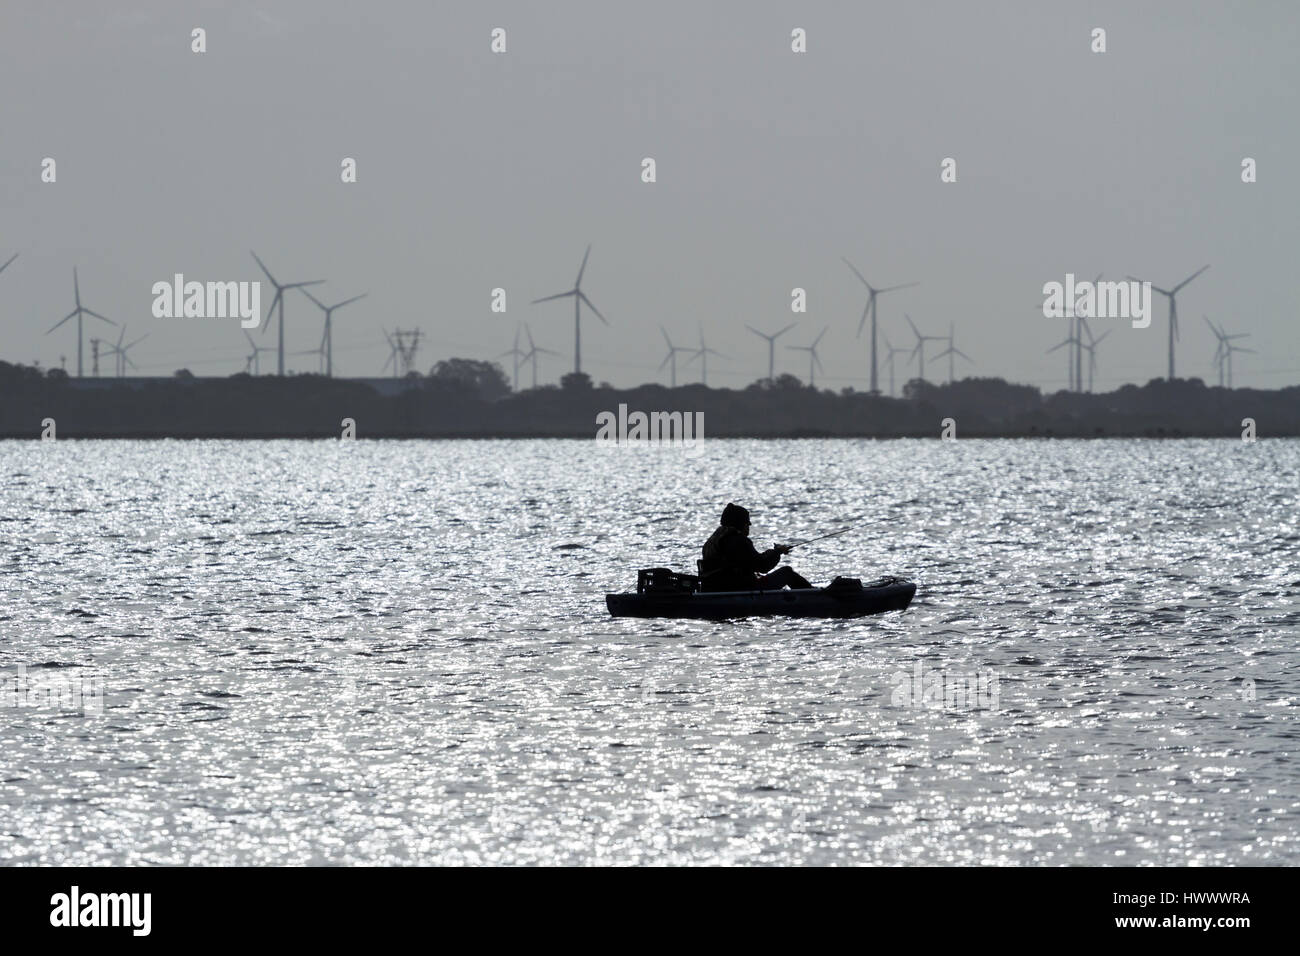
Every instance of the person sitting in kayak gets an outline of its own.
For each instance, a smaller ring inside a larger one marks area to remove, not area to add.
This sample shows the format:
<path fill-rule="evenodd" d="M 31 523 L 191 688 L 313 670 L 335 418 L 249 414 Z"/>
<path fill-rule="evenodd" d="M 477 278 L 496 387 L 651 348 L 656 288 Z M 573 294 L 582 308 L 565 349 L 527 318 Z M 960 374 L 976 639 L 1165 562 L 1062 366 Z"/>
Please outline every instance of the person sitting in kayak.
<path fill-rule="evenodd" d="M 699 563 L 702 591 L 773 590 L 784 588 L 812 588 L 811 584 L 790 567 L 785 566 L 773 571 L 781 557 L 792 550 L 792 546 L 776 544 L 764 552 L 759 553 L 749 539 L 750 515 L 745 508 L 730 502 L 723 511 L 720 525 L 703 546 L 703 558 Z"/>

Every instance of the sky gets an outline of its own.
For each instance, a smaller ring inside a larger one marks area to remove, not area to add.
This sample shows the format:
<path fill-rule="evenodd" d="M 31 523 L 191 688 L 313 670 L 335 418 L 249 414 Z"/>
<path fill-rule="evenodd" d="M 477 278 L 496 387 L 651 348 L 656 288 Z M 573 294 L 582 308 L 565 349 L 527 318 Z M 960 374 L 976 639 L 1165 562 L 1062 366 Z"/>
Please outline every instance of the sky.
<path fill-rule="evenodd" d="M 84 304 L 146 338 L 131 354 L 143 374 L 225 375 L 243 370 L 249 349 L 236 320 L 154 318 L 152 286 L 180 272 L 193 281 L 261 280 L 252 249 L 282 281 L 326 279 L 315 291 L 326 303 L 369 293 L 334 316 L 336 375 L 377 376 L 390 353 L 382 329 L 422 329 L 419 370 L 451 356 L 486 359 L 510 349 L 519 323 L 527 322 L 538 345 L 562 353 L 540 359 L 540 379 L 551 383 L 573 366 L 571 300 L 531 305 L 530 300 L 570 289 L 588 243 L 593 247 L 582 286 L 610 324 L 583 317 L 583 371 L 619 386 L 667 380 L 661 326 L 683 347 L 708 339 L 710 385 L 740 388 L 767 374 L 767 345 L 744 326 L 770 331 L 798 322 L 778 345 L 806 345 L 825 327 L 818 385 L 866 388 L 870 344 L 856 334 L 866 292 L 842 261 L 845 256 L 875 285 L 920 284 L 879 297 L 880 331 L 898 347 L 913 344 L 905 313 L 928 335 L 956 335 L 958 375 L 997 376 L 1054 390 L 1065 386 L 1064 321 L 1042 316 L 1044 282 L 1133 274 L 1167 287 L 1210 265 L 1179 297 L 1178 375 L 1217 380 L 1206 314 L 1256 353 L 1235 356 L 1235 385 L 1274 388 L 1300 383 L 1294 269 L 1300 242 L 1300 5 L 1291 2 L 989 3 L 653 2 L 186 2 L 5 0 L 0 18 L 0 261 L 20 255 L 0 277 L 0 360 L 75 368 L 75 321 L 45 333 L 73 308 L 72 267 L 77 266 Z M 1115 319 L 1097 353 L 1098 390 L 1166 375 L 1167 308 L 1158 297 L 1149 329 Z M 286 306 L 287 349 L 311 350 L 321 342 L 322 313 L 298 292 Z M 808 354 L 777 347 L 777 370 L 807 378 Z M 316 371 L 316 355 L 289 356 L 290 370 Z M 343 157 L 357 160 L 357 183 L 340 182 Z M 791 289 L 806 289 L 807 313 L 791 313 Z M 1241 182 L 1242 158 L 1256 159 L 1258 182 Z M 192 28 L 206 30 L 207 52 L 191 53 Z M 940 163 L 955 158 L 957 182 L 942 183 Z M 40 181 L 44 158 L 56 159 L 57 182 Z M 506 30 L 506 53 L 491 52 L 492 29 Z M 791 52 L 793 29 L 806 30 L 807 53 Z M 86 338 L 120 331 L 88 318 Z M 506 313 L 490 311 L 496 287 L 506 289 Z M 927 379 L 947 380 L 945 363 L 927 363 Z M 1106 29 L 1106 53 L 1091 52 L 1096 27 Z M 643 158 L 655 159 L 656 182 L 642 182 Z M 897 386 L 917 371 L 897 358 Z M 679 383 L 699 375 L 680 359 Z"/>

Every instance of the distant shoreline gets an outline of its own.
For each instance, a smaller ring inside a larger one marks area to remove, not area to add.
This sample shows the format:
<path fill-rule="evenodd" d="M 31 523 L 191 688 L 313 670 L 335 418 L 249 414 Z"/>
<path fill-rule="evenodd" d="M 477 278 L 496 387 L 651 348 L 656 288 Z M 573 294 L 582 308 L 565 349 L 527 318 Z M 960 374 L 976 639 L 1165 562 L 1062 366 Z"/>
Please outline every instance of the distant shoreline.
<path fill-rule="evenodd" d="M 1061 391 L 1044 395 L 1038 388 L 997 379 L 965 379 L 943 386 L 915 379 L 902 386 L 903 397 L 810 388 L 791 375 L 756 382 L 744 389 L 716 389 L 695 383 L 671 389 L 654 383 L 627 389 L 593 385 L 587 376 L 566 375 L 564 384 L 514 391 L 496 364 L 460 359 L 441 362 L 428 374 L 388 380 L 341 379 L 314 375 L 199 378 L 182 371 L 170 378 L 80 379 L 0 362 L 0 439 L 111 439 L 188 440 L 447 439 L 596 439 L 602 420 L 619 423 L 615 440 L 683 437 L 683 424 L 699 423 L 693 434 L 705 440 L 742 439 L 1183 439 L 1300 437 L 1300 385 L 1273 390 L 1212 388 L 1199 379 L 1156 380 L 1103 393 Z"/>

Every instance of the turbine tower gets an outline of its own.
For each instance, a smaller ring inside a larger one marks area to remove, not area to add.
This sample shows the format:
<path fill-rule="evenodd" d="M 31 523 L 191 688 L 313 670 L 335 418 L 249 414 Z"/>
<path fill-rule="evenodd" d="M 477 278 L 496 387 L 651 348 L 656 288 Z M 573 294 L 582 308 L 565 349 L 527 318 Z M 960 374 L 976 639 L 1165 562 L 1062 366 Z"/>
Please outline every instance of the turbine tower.
<path fill-rule="evenodd" d="M 769 373 L 767 377 L 770 382 L 774 377 L 774 346 L 775 340 L 793 328 L 798 323 L 793 323 L 773 334 L 767 334 L 759 331 L 746 323 L 746 328 L 761 338 L 767 340 L 769 347 Z"/>
<path fill-rule="evenodd" d="M 878 393 L 877 328 L 877 296 L 883 293 L 914 286 L 920 284 L 915 282 L 876 289 L 870 284 L 861 273 L 843 256 L 842 259 L 867 289 L 869 294 L 861 317 L 857 335 L 860 336 L 868 314 L 871 316 L 871 357 L 870 390 L 872 394 Z"/>
<path fill-rule="evenodd" d="M 252 252 L 253 257 L 276 290 L 266 316 L 262 324 L 262 329 L 264 329 L 278 303 L 279 306 L 278 325 L 278 376 L 285 376 L 284 304 L 284 292 L 295 288 L 299 288 L 324 282 L 324 280 L 314 280 L 281 285 L 272 275 L 256 254 Z"/>
<path fill-rule="evenodd" d="M 512 389 L 518 392 L 518 375 L 520 366 L 526 353 L 519 348 L 521 328 L 517 325 L 512 348 L 498 355 L 497 357 L 513 356 L 513 380 Z"/>
<path fill-rule="evenodd" d="M 116 377 L 121 378 L 125 377 L 128 363 L 132 368 L 138 368 L 129 357 L 128 350 L 146 339 L 148 334 L 137 339 L 127 344 L 123 344 L 126 326 L 122 325 L 117 343 L 109 345 L 109 350 L 115 357 L 115 371 Z"/>
<path fill-rule="evenodd" d="M 537 356 L 540 354 L 559 355 L 560 353 L 553 350 L 537 347 L 532 337 L 530 328 L 525 322 L 525 330 L 528 340 L 530 348 L 521 361 L 526 362 L 531 360 L 532 368 L 532 388 L 537 389 Z"/>
<path fill-rule="evenodd" d="M 1056 345 L 1048 349 L 1045 354 L 1049 354 L 1063 347 L 1070 347 L 1066 354 L 1068 383 L 1067 390 L 1073 392 L 1082 390 L 1076 379 L 1076 366 L 1074 352 L 1082 344 L 1076 329 L 1076 320 L 1071 316 L 1067 316 L 1069 324 L 1067 337 Z"/>
<path fill-rule="evenodd" d="M 1249 333 L 1241 333 L 1229 335 L 1220 327 L 1216 327 L 1207 317 L 1203 316 L 1205 321 L 1217 338 L 1218 344 L 1213 361 L 1217 364 L 1219 376 L 1219 387 L 1225 387 L 1225 364 L 1227 372 L 1227 387 L 1232 389 L 1232 379 L 1231 356 L 1234 352 L 1244 352 L 1253 353 L 1254 350 L 1243 348 L 1232 344 L 1233 340 L 1249 337 Z"/>
<path fill-rule="evenodd" d="M 707 387 L 707 359 L 710 354 L 722 358 L 728 357 L 707 346 L 703 334 L 702 323 L 700 323 L 699 330 L 700 349 L 693 351 L 687 361 L 688 364 L 698 358 L 701 362 L 702 374 L 701 383 Z"/>
<path fill-rule="evenodd" d="M 1108 329 L 1099 337 L 1094 337 L 1084 321 L 1083 326 L 1089 337 L 1089 343 L 1082 346 L 1089 352 L 1088 387 L 1087 391 L 1091 394 L 1094 390 L 1094 381 L 1096 366 L 1096 348 L 1113 330 Z"/>
<path fill-rule="evenodd" d="M 45 334 L 49 334 L 74 317 L 77 319 L 77 377 L 81 378 L 83 374 L 83 315 L 89 315 L 106 322 L 111 325 L 117 324 L 94 311 L 82 306 L 79 295 L 79 286 L 76 267 L 74 267 L 74 293 L 76 304 L 76 308 L 52 327 Z M 8 261 L 13 262 L 14 256 Z"/>
<path fill-rule="evenodd" d="M 323 336 L 320 349 L 324 359 L 325 371 L 326 376 L 332 377 L 332 313 L 340 308 L 365 297 L 369 293 L 363 293 L 330 306 L 325 305 L 309 292 L 304 286 L 301 291 L 314 303 L 325 312 Z"/>
<path fill-rule="evenodd" d="M 575 310 L 575 336 L 574 369 L 575 374 L 581 373 L 580 329 L 581 305 L 585 304 L 604 324 L 609 325 L 608 321 L 592 303 L 581 288 L 581 282 L 592 246 L 589 243 L 572 290 L 533 300 L 533 304 L 550 301 L 572 296 L 574 300 Z"/>
<path fill-rule="evenodd" d="M 817 352 L 817 347 L 820 341 L 827 331 L 828 327 L 824 327 L 822 331 L 814 340 L 810 346 L 787 346 L 787 349 L 803 351 L 808 351 L 810 358 L 809 388 L 815 388 L 814 364 L 816 368 L 822 368 Z"/>
<path fill-rule="evenodd" d="M 887 335 L 882 332 L 882 336 L 885 342 L 887 350 L 886 363 L 887 361 L 889 369 L 890 395 L 892 398 L 895 394 L 894 358 L 896 354 L 905 353 L 908 351 L 905 347 L 893 347 L 888 339 Z"/>
<path fill-rule="evenodd" d="M 1175 378 L 1175 340 L 1179 338 L 1176 305 L 1176 294 L 1194 279 L 1210 267 L 1207 264 L 1177 285 L 1168 290 L 1152 285 L 1153 290 L 1166 296 L 1169 300 L 1168 376 L 1168 380 L 1172 382 Z M 1135 281 L 1143 281 L 1129 275 L 1129 279 Z"/>
<path fill-rule="evenodd" d="M 919 364 L 918 377 L 924 382 L 924 362 L 925 358 L 924 349 L 926 341 L 945 341 L 944 337 L 940 336 L 922 335 L 910 318 L 910 315 L 905 314 L 905 318 L 916 338 L 917 343 L 911 353 L 912 357 L 919 357 Z"/>
<path fill-rule="evenodd" d="M 656 371 L 662 371 L 665 365 L 670 366 L 670 374 L 671 388 L 676 388 L 676 373 L 677 369 L 676 356 L 677 352 L 688 353 L 691 351 L 683 347 L 677 347 L 671 341 L 665 329 L 661 325 L 661 331 L 668 348 L 667 354 Z"/>
<path fill-rule="evenodd" d="M 250 372 L 254 375 L 260 375 L 260 355 L 261 351 L 274 352 L 275 348 L 258 346 L 245 329 L 243 332 L 252 350 L 246 358 L 246 362 L 245 373 Z"/>
<path fill-rule="evenodd" d="M 936 360 L 945 356 L 949 357 L 949 376 L 948 385 L 953 384 L 955 376 L 954 373 L 954 363 L 955 357 L 959 356 L 973 364 L 973 361 L 964 353 L 955 347 L 954 340 L 955 329 L 953 323 L 950 322 L 950 333 L 946 340 L 949 348 L 935 356 Z"/>

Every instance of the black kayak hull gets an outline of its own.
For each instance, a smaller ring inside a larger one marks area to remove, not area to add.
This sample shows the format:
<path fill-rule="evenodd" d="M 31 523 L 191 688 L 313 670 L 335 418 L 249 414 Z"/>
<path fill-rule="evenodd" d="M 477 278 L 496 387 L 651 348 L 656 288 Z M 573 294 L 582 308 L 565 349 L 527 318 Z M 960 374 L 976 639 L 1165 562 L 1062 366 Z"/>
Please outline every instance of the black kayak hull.
<path fill-rule="evenodd" d="M 895 578 L 866 584 L 859 588 L 820 588 L 788 590 L 677 593 L 673 594 L 637 593 L 605 594 L 609 613 L 615 617 L 725 619 L 755 616 L 780 616 L 826 618 L 853 618 L 908 608 L 917 588 L 913 582 Z"/>

